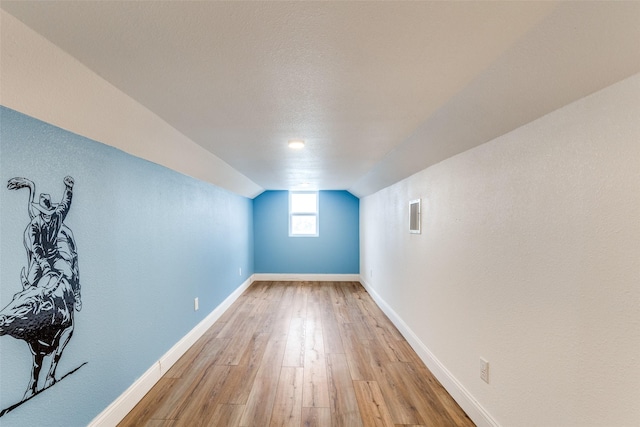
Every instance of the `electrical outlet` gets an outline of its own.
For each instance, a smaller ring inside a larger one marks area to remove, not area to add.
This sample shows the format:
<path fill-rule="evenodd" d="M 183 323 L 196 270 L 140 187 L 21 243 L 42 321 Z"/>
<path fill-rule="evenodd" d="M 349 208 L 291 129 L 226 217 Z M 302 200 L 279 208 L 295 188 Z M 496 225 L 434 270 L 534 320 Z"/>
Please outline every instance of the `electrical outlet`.
<path fill-rule="evenodd" d="M 199 300 L 197 296 L 194 300 L 194 311 L 197 311 L 199 308 Z"/>
<path fill-rule="evenodd" d="M 487 383 L 489 383 L 489 362 L 482 358 L 480 358 L 480 378 Z"/>
<path fill-rule="evenodd" d="M 242 276 L 242 269 L 240 266 L 239 271 L 239 276 Z"/>

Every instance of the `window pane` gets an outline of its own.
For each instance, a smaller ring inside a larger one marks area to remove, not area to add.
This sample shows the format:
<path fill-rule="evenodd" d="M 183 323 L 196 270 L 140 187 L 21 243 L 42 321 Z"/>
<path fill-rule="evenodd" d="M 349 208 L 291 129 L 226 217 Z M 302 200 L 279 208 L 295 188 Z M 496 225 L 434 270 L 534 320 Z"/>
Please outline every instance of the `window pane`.
<path fill-rule="evenodd" d="M 294 235 L 313 235 L 317 234 L 317 217 L 314 215 L 291 215 L 291 233 Z"/>
<path fill-rule="evenodd" d="M 291 196 L 291 212 L 302 213 L 317 213 L 317 194 L 313 193 L 293 193 Z"/>

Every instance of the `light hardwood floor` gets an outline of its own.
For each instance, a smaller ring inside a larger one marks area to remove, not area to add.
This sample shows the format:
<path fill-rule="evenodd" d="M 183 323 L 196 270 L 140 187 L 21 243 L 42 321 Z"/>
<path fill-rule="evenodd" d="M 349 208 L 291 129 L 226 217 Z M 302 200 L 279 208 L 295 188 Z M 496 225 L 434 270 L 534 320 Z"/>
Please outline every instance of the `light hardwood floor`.
<path fill-rule="evenodd" d="M 474 426 L 472 422 L 427 369 L 399 332 L 376 305 L 362 286 L 356 282 L 255 282 L 165 375 L 118 426 L 318 426 L 347 427 L 370 426 Z"/>

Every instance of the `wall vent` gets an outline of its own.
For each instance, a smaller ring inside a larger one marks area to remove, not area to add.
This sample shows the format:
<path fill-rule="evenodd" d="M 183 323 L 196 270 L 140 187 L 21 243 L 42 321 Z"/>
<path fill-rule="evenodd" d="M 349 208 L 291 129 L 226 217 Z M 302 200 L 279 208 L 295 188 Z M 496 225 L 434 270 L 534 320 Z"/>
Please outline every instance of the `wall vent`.
<path fill-rule="evenodd" d="M 420 234 L 421 232 L 421 199 L 410 200 L 409 205 L 410 216 L 409 223 L 409 233 Z"/>

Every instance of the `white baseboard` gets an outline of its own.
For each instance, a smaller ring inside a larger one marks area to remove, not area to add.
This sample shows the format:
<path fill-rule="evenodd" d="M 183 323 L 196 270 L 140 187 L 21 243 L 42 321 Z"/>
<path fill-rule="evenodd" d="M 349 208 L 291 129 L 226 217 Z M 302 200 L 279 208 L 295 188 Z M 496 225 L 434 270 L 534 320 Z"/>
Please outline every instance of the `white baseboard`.
<path fill-rule="evenodd" d="M 402 319 L 361 276 L 360 281 L 376 303 L 403 335 L 407 341 L 432 373 L 477 426 L 482 427 L 500 427 L 500 425 L 479 403 L 471 394 L 446 368 L 417 336 Z"/>
<path fill-rule="evenodd" d="M 95 418 L 90 422 L 89 427 L 112 427 L 117 425 L 135 406 L 172 366 L 221 316 L 255 280 L 252 275 L 209 314 L 168 351 L 122 394 Z"/>
<path fill-rule="evenodd" d="M 256 273 L 254 276 L 256 281 L 327 281 L 331 282 L 342 281 L 360 281 L 360 274 L 291 274 L 269 273 Z"/>

